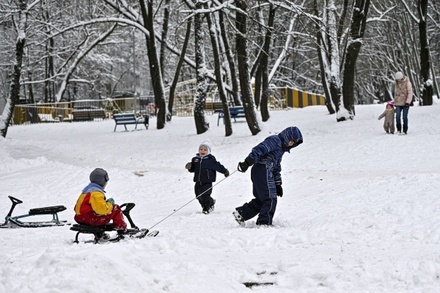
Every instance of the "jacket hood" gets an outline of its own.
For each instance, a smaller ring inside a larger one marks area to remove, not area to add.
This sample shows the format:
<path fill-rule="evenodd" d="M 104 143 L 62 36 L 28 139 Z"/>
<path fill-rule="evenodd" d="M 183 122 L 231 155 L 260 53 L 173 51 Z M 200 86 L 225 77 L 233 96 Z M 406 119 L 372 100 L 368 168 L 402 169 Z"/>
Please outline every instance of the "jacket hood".
<path fill-rule="evenodd" d="M 82 191 L 82 193 L 86 193 L 94 191 L 99 191 L 103 193 L 105 193 L 105 189 L 104 191 L 103 187 L 96 183 L 90 182 Z"/>
<path fill-rule="evenodd" d="M 283 148 L 286 151 L 290 152 L 291 149 L 303 143 L 303 137 L 300 131 L 297 127 L 288 127 L 278 134 L 278 135 L 282 142 Z M 288 146 L 289 141 L 295 141 L 295 144 L 292 146 Z"/>

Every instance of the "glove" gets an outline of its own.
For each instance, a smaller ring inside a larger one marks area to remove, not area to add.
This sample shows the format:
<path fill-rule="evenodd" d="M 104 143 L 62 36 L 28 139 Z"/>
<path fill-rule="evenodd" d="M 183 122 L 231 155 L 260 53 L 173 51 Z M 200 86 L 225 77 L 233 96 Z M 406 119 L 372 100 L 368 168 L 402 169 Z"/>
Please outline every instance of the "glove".
<path fill-rule="evenodd" d="M 243 173 L 246 172 L 247 169 L 254 164 L 254 160 L 252 158 L 248 157 L 243 161 L 245 162 L 239 162 L 237 168 L 237 170 Z"/>
<path fill-rule="evenodd" d="M 405 103 L 405 107 L 409 107 L 411 105 L 409 103 Z"/>
<path fill-rule="evenodd" d="M 107 198 L 107 202 L 111 203 L 113 206 L 115 203 L 115 202 L 113 198 L 109 198 L 108 200 Z"/>
<path fill-rule="evenodd" d="M 225 177 L 227 177 L 231 174 L 230 173 L 227 169 L 224 174 Z"/>
<path fill-rule="evenodd" d="M 283 195 L 283 189 L 281 183 L 276 183 L 276 190 L 277 196 L 282 197 Z"/>
<path fill-rule="evenodd" d="M 191 162 L 190 162 L 186 164 L 185 167 L 185 168 L 189 170 L 190 168 L 191 170 L 192 164 Z"/>

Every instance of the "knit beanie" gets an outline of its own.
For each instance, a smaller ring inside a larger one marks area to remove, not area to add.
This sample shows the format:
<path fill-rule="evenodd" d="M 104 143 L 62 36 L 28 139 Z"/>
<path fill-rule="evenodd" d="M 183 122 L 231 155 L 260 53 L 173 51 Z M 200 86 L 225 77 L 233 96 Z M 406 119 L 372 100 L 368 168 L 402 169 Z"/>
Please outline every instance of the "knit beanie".
<path fill-rule="evenodd" d="M 212 153 L 211 152 L 211 142 L 208 140 L 203 141 L 199 146 L 199 148 L 200 150 L 200 147 L 205 146 L 207 149 L 208 150 L 208 154 Z"/>
<path fill-rule="evenodd" d="M 399 72 L 396 72 L 395 76 L 395 80 L 399 80 L 403 79 L 404 76 L 402 72 L 398 71 Z"/>
<path fill-rule="evenodd" d="M 109 182 L 109 177 L 107 171 L 101 168 L 97 168 L 91 172 L 90 177 L 90 181 L 93 183 L 95 183 L 103 187 L 108 180 Z"/>

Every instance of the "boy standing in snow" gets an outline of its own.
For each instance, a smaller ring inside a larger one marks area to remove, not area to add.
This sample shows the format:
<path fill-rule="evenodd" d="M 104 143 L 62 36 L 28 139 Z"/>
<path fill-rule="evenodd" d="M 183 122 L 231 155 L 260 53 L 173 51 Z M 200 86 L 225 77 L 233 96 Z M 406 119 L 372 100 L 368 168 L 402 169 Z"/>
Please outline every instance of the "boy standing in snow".
<path fill-rule="evenodd" d="M 391 101 L 387 103 L 385 111 L 378 117 L 378 120 L 383 119 L 381 118 L 385 117 L 383 127 L 386 132 L 387 133 L 394 134 L 395 127 L 394 122 L 394 114 L 395 114 L 393 102 Z"/>
<path fill-rule="evenodd" d="M 185 167 L 190 172 L 195 174 L 193 179 L 195 183 L 194 189 L 196 197 L 202 207 L 203 214 L 208 214 L 214 210 L 215 200 L 211 197 L 212 189 L 212 183 L 216 181 L 216 172 L 223 173 L 225 177 L 229 177 L 229 171 L 221 164 L 216 159 L 211 153 L 210 141 L 203 141 L 199 147 L 199 151 Z"/>
<path fill-rule="evenodd" d="M 237 169 L 244 173 L 251 165 L 251 179 L 253 183 L 253 192 L 254 198 L 249 202 L 241 206 L 236 208 L 233 214 L 236 220 L 241 226 L 245 226 L 245 221 L 250 219 L 259 214 L 256 225 L 272 225 L 272 221 L 275 213 L 277 202 L 277 196 L 282 197 L 283 193 L 281 175 L 281 160 L 285 152 L 290 152 L 291 149 L 298 146 L 304 141 L 300 130 L 296 127 L 288 127 L 277 135 L 272 135 L 268 137 L 262 142 L 253 148 L 251 152 L 244 161 L 239 163 Z"/>
<path fill-rule="evenodd" d="M 123 234 L 127 228 L 121 208 L 116 204 L 112 198 L 106 199 L 104 190 L 109 180 L 108 174 L 103 168 L 97 168 L 92 171 L 89 177 L 90 178 L 90 182 L 82 191 L 77 201 L 74 209 L 75 213 L 74 219 L 77 223 L 92 226 L 101 226 L 113 221 L 113 228 L 118 231 L 119 234 Z"/>

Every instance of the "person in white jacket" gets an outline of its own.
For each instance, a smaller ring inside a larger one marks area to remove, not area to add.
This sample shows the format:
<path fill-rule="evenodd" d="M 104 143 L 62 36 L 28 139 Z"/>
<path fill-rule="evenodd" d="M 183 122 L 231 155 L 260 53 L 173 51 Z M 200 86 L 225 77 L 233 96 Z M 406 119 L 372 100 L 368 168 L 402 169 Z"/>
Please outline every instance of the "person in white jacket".
<path fill-rule="evenodd" d="M 404 134 L 407 134 L 408 128 L 408 114 L 409 108 L 412 102 L 413 92 L 412 85 L 408 78 L 400 71 L 395 73 L 395 88 L 394 103 L 396 115 L 396 126 L 398 133 L 404 132 Z M 402 118 L 403 120 L 403 130 L 402 128 Z"/>

